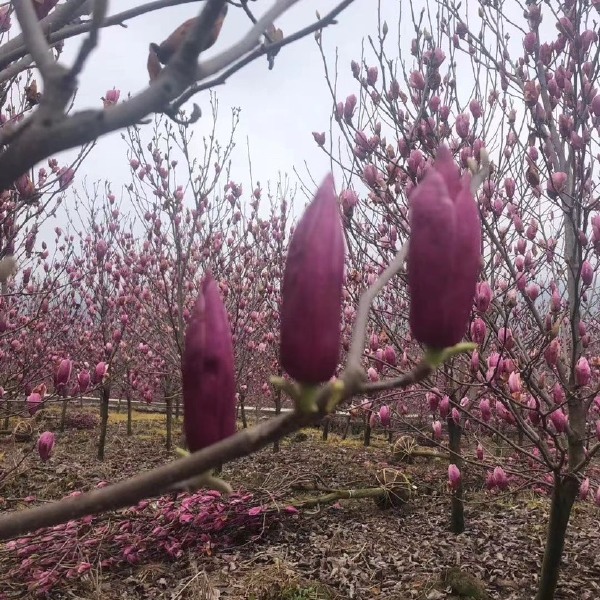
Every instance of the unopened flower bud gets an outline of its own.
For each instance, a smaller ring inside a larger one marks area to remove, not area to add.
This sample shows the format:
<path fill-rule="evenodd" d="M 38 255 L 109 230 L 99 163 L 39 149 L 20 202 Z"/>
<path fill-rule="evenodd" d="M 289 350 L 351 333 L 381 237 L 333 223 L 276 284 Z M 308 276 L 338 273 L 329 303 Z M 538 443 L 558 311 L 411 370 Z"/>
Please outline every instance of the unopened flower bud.
<path fill-rule="evenodd" d="M 452 491 L 456 491 L 460 487 L 461 481 L 461 472 L 455 464 L 450 464 L 448 468 L 448 486 Z"/>
<path fill-rule="evenodd" d="M 382 405 L 379 411 L 379 418 L 383 427 L 389 427 L 391 423 L 391 412 L 389 406 L 385 405 Z"/>
<path fill-rule="evenodd" d="M 580 357 L 576 364 L 575 369 L 575 381 L 578 386 L 585 386 L 589 384 L 591 377 L 591 369 L 589 363 L 585 357 Z"/>
<path fill-rule="evenodd" d="M 450 398 L 446 395 L 444 395 L 439 404 L 439 408 L 440 416 L 444 419 L 446 419 L 450 412 Z"/>
<path fill-rule="evenodd" d="M 592 266 L 588 260 L 584 260 L 581 266 L 581 278 L 582 282 L 585 286 L 589 286 L 593 283 L 594 270 Z"/>
<path fill-rule="evenodd" d="M 339 359 L 341 340 L 342 289 L 343 285 L 345 252 L 343 231 L 333 185 L 333 178 L 330 174 L 322 184 L 297 226 L 289 246 L 282 287 L 280 360 L 283 368 L 290 376 L 302 383 L 316 384 L 328 381 L 334 373 Z"/>
<path fill-rule="evenodd" d="M 220 295 L 218 285 L 209 272 L 202 281 L 200 294 L 195 304 L 186 330 L 185 345 L 182 362 L 182 378 L 184 413 L 184 428 L 186 441 L 190 451 L 194 452 L 217 442 L 235 433 L 236 429 L 235 371 L 232 336 L 226 309 Z"/>
<path fill-rule="evenodd" d="M 590 484 L 590 480 L 586 477 L 581 483 L 579 489 L 579 499 L 584 502 L 587 498 L 589 494 Z"/>
<path fill-rule="evenodd" d="M 54 381 L 55 387 L 57 391 L 61 390 L 65 387 L 69 380 L 71 375 L 72 367 L 72 361 L 68 359 L 63 359 L 60 363 L 58 368 L 55 374 Z"/>
<path fill-rule="evenodd" d="M 37 444 L 37 449 L 40 457 L 43 462 L 46 462 L 50 458 L 54 448 L 55 444 L 55 436 L 53 432 L 46 431 L 40 435 Z"/>
<path fill-rule="evenodd" d="M 439 149 L 435 164 L 429 168 L 424 178 L 410 196 L 410 241 L 407 261 L 410 302 L 409 322 L 414 336 L 419 342 L 435 349 L 439 349 L 454 345 L 462 339 L 467 325 L 481 265 L 481 228 L 477 206 L 470 190 L 470 179 L 468 175 L 461 177 L 449 151 L 445 146 Z"/>
<path fill-rule="evenodd" d="M 484 459 L 484 450 L 483 446 L 479 443 L 476 450 L 477 459 L 481 461 Z"/>

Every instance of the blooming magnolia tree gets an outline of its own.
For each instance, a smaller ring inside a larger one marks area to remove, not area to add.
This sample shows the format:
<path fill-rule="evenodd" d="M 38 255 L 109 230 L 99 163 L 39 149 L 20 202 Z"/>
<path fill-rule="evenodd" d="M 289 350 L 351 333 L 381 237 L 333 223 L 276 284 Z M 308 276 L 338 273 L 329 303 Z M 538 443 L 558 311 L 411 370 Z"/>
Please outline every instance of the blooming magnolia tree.
<path fill-rule="evenodd" d="M 82 280 L 87 326 L 79 335 L 86 342 L 91 381 L 101 387 L 105 425 L 112 375 L 124 386 L 143 385 L 150 397 L 162 384 L 167 400 L 178 387 L 168 375 L 180 364 L 185 436 L 190 455 L 128 480 L 54 503 L 0 517 L 0 538 L 125 506 L 165 492 L 206 486 L 229 493 L 230 487 L 212 472 L 223 463 L 250 453 L 328 415 L 355 396 L 380 397 L 367 408 L 370 426 L 390 426 L 394 406 L 401 414 L 406 402 L 393 400 L 395 391 L 429 381 L 431 410 L 447 421 L 450 433 L 449 483 L 456 519 L 462 518 L 462 430 L 486 427 L 530 460 L 542 485 L 546 474 L 552 474 L 552 507 L 539 598 L 550 598 L 554 591 L 570 511 L 577 494 L 588 495 L 583 472 L 598 450 L 586 420 L 595 392 L 591 367 L 592 328 L 580 324 L 591 297 L 583 294 L 593 281 L 593 180 L 586 167 L 592 142 L 594 71 L 585 60 L 598 38 L 583 32 L 590 7 L 568 2 L 547 62 L 542 57 L 539 5 L 528 4 L 527 21 L 530 32 L 523 57 L 515 67 L 499 32 L 492 52 L 450 6 L 440 12 L 438 33 L 418 31 L 411 48 L 416 66 L 403 84 L 386 52 L 387 24 L 379 31 L 379 67 L 351 65 L 362 93 L 335 104 L 335 118 L 351 149 L 351 162 L 335 157 L 344 169 L 344 186 L 336 192 L 333 176 L 325 177 L 286 245 L 286 198 L 267 220 L 259 218 L 257 191 L 248 217 L 241 212 L 241 187 L 230 180 L 224 186 L 226 202 L 211 204 L 207 195 L 216 190 L 222 165 L 210 182 L 191 177 L 180 188 L 171 155 L 154 140 L 146 156 L 135 130 L 130 131 L 130 164 L 138 180 L 129 188 L 146 221 L 146 238 L 138 248 L 120 227 L 109 195 L 105 221 L 83 238 L 83 258 L 75 259 L 67 275 Z M 79 145 L 159 111 L 180 124 L 179 106 L 194 92 L 214 85 L 251 59 L 266 54 L 271 63 L 277 50 L 294 38 L 257 40 L 292 2 L 277 1 L 241 42 L 210 61 L 198 62 L 199 54 L 216 41 L 226 10 L 224 0 L 209 0 L 198 18 L 187 22 L 161 43 L 149 46 L 149 88 L 121 104 L 116 89 L 104 96 L 104 109 L 65 115 L 78 76 L 103 27 L 145 11 L 107 17 L 107 3 L 71 0 L 54 10 L 55 2 L 18 2 L 14 6 L 23 34 L 0 58 L 13 71 L 35 62 L 45 85 L 39 108 L 20 126 L 7 132 L 0 160 L 0 181 L 7 188 L 28 168 L 55 151 Z M 285 393 L 295 410 L 236 433 L 236 390 L 242 391 L 235 351 L 242 331 L 248 335 L 246 348 L 269 349 L 257 375 L 278 399 Z M 463 99 L 457 91 L 455 58 L 462 52 L 461 38 L 476 69 L 492 66 L 485 89 L 489 118 L 478 97 Z M 63 67 L 48 50 L 50 45 L 74 32 L 69 21 L 91 6 L 91 19 L 76 26 L 89 33 L 72 68 Z M 264 268 L 247 281 L 258 287 L 255 310 L 247 314 L 246 290 L 229 295 L 234 274 L 250 265 Z M 64 392 L 73 376 L 72 356 L 55 356 L 54 381 L 57 393 Z M 138 309 L 140 324 L 130 341 L 122 339 L 128 310 Z M 513 475 L 495 465 L 489 486 L 504 489 Z M 296 37 L 323 28 L 350 2 L 346 1 L 317 23 L 299 32 Z M 54 441 L 45 433 L 38 442 L 40 458 L 47 459 Z M 288 250 L 283 273 L 267 259 Z M 493 29 L 500 20 L 481 10 L 482 27 Z M 256 240 L 275 240 L 254 253 L 248 230 Z M 480 467 L 490 468 L 483 445 L 476 450 Z M 509 178 L 515 168 L 525 160 L 525 175 Z M 244 313 L 262 327 L 236 322 Z M 77 384 L 81 390 L 89 384 L 81 370 Z M 442 436 L 442 423 L 435 419 L 434 437 Z M 514 92 L 527 108 L 511 106 Z M 503 126 L 507 132 L 494 143 L 493 133 Z M 327 136 L 317 133 L 314 140 L 324 148 Z M 194 199 L 190 211 L 183 206 L 186 194 Z M 157 346 L 167 332 L 168 350 Z M 366 202 L 357 184 L 368 186 Z M 581 85 L 568 86 L 575 72 Z M 5 282 L 13 281 L 13 260 Z M 532 452 L 524 446 L 525 438 L 536 446 Z M 531 230 L 523 239 L 525 217 Z"/>
<path fill-rule="evenodd" d="M 460 293 L 463 269 L 469 255 L 457 237 L 466 221 L 442 212 L 424 214 L 431 227 L 422 247 L 413 242 L 415 221 L 420 218 L 418 199 L 446 197 L 457 203 L 461 193 L 448 169 L 430 166 L 440 144 L 445 142 L 463 169 L 489 153 L 491 170 L 477 197 L 483 229 L 483 269 L 471 315 L 469 338 L 479 346 L 470 357 L 455 357 L 428 399 L 436 438 L 442 433 L 439 417 L 448 424 L 452 462 L 449 469 L 449 484 L 454 496 L 461 496 L 460 445 L 454 443 L 462 430 L 493 434 L 482 438 L 471 466 L 486 469 L 488 488 L 502 490 L 512 483 L 551 493 L 551 511 L 537 598 L 553 598 L 571 507 L 578 497 L 585 501 L 598 482 L 590 481 L 585 472 L 600 451 L 598 416 L 598 307 L 595 280 L 598 243 L 598 184 L 593 165 L 599 149 L 600 95 L 595 57 L 599 49 L 596 25 L 598 3 L 571 1 L 560 4 L 527 3 L 520 24 L 506 19 L 507 6 L 482 5 L 476 18 L 468 18 L 451 3 L 444 3 L 437 15 L 430 14 L 429 31 L 415 21 L 415 37 L 397 57 L 398 45 L 383 22 L 373 43 L 374 58 L 350 65 L 361 92 L 335 101 L 333 136 L 339 132 L 347 142 L 350 159 L 334 153 L 325 133 L 313 133 L 316 142 L 344 167 L 345 184 L 340 199 L 353 247 L 364 249 L 376 272 L 385 265 L 391 234 L 401 240 L 411 234 L 410 251 L 419 253 L 428 279 L 416 279 L 407 270 L 412 337 L 399 346 L 412 354 L 418 351 L 414 343 L 438 341 L 455 294 Z M 510 447 L 515 455 L 501 465 L 491 450 L 493 439 Z M 395 331 L 398 316 L 379 308 L 379 321 L 386 321 L 385 331 Z M 398 282 L 398 307 L 406 307 L 406 287 Z M 427 295 L 414 285 L 430 279 Z M 466 85 L 470 66 L 472 86 Z"/>
<path fill-rule="evenodd" d="M 69 112 L 79 76 L 106 27 L 121 26 L 151 11 L 167 9 L 174 2 L 146 3 L 125 12 L 109 14 L 107 0 L 68 0 L 59 6 L 57 0 L 32 0 L 6 4 L 0 10 L 0 78 L 4 84 L 0 120 L 2 125 L 0 222 L 0 351 L 11 359 L 3 363 L 1 396 L 29 398 L 30 413 L 50 399 L 51 379 L 62 395 L 88 389 L 91 380 L 103 380 L 108 366 L 103 360 L 88 367 L 79 363 L 76 383 L 70 356 L 79 355 L 77 343 L 95 336 L 72 326 L 81 315 L 81 289 L 77 286 L 84 274 L 76 260 L 69 264 L 70 237 L 65 239 L 62 262 L 50 262 L 48 244 L 37 240 L 42 222 L 56 212 L 63 195 L 73 179 L 78 162 L 84 157 L 88 144 L 104 134 L 139 122 L 151 113 L 167 113 L 177 122 L 179 107 L 195 93 L 222 83 L 245 64 L 266 55 L 272 68 L 277 52 L 289 43 L 330 24 L 352 0 L 344 0 L 321 19 L 286 37 L 272 23 L 295 2 L 280 0 L 255 19 L 247 6 L 245 12 L 252 17 L 252 27 L 243 39 L 208 62 L 197 62 L 201 52 L 216 42 L 228 8 L 225 0 L 208 0 L 197 17 L 188 21 L 159 44 L 151 44 L 146 58 L 151 86 L 120 104 L 118 90 L 109 90 L 104 96 L 102 109 Z M 71 66 L 61 62 L 62 45 L 73 37 L 81 41 L 80 51 Z M 74 166 L 61 166 L 51 156 L 62 149 L 84 148 Z M 121 341 L 111 340 L 93 352 L 107 353 L 107 343 L 118 349 Z M 47 158 L 49 169 L 32 170 L 36 164 Z M 200 117 L 196 109 L 191 120 Z M 64 234 L 57 229 L 57 241 Z M 121 356 L 124 363 L 132 354 Z M 88 288 L 82 294 L 95 293 Z M 5 415 L 9 420 L 12 408 Z"/>

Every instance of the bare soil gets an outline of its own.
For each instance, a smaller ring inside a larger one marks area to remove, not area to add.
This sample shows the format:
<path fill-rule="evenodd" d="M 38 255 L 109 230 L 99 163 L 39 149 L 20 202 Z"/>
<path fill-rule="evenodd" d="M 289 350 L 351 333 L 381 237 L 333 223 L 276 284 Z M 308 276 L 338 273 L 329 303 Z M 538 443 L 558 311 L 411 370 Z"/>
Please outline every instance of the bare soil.
<path fill-rule="evenodd" d="M 252 495 L 247 507 L 265 506 L 263 525 L 229 538 L 227 544 L 206 545 L 206 551 L 184 551 L 175 558 L 146 554 L 135 564 L 103 569 L 100 565 L 105 556 L 89 556 L 83 536 L 71 539 L 81 561 L 92 566 L 74 578 L 60 580 L 46 598 L 73 599 L 320 600 L 346 599 L 435 600 L 460 597 L 445 576 L 454 567 L 481 580 L 490 599 L 529 600 L 534 597 L 544 539 L 548 507 L 547 498 L 522 491 L 493 496 L 484 491 L 481 476 L 467 477 L 466 533 L 455 535 L 448 530 L 449 500 L 446 488 L 447 463 L 440 460 L 417 459 L 413 464 L 393 465 L 390 447 L 382 434 L 375 434 L 373 446 L 364 449 L 358 439 L 342 441 L 333 434 L 325 443 L 315 429 L 285 439 L 278 454 L 269 448 L 224 467 L 223 476 L 236 488 Z M 164 447 L 163 415 L 137 415 L 133 437 L 127 437 L 123 415 L 112 415 L 105 462 L 96 461 L 97 430 L 58 433 L 54 457 L 43 465 L 34 455 L 16 466 L 32 443 L 16 443 L 7 437 L 0 442 L 0 510 L 7 511 L 58 499 L 77 490 L 85 491 L 104 481 L 113 482 L 174 458 Z M 591 503 L 576 503 L 565 551 L 564 564 L 557 599 L 597 600 L 600 596 L 600 510 Z M 384 467 L 401 468 L 416 488 L 412 500 L 402 507 L 380 510 L 372 499 L 343 500 L 288 514 L 283 507 L 333 490 L 375 487 Z M 0 599 L 40 597 L 22 577 L 3 575 Z M 18 569 L 22 559 L 13 547 L 0 544 L 0 570 L 5 574 Z M 125 513 L 113 513 L 98 520 L 97 530 L 90 529 L 86 535 L 111 531 L 132 518 Z M 49 416 L 48 428 L 56 424 L 56 417 Z M 37 556 L 43 556 L 43 542 Z"/>

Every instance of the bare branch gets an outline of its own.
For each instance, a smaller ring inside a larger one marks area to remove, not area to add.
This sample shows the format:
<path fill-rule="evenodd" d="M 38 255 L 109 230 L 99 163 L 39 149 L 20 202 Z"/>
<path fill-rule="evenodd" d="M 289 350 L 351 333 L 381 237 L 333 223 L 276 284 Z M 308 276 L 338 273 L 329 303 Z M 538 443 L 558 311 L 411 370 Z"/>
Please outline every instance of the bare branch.
<path fill-rule="evenodd" d="M 105 20 L 108 7 L 108 0 L 90 0 L 93 4 L 91 26 L 89 34 L 84 41 L 81 47 L 77 57 L 71 69 L 71 77 L 76 77 L 81 71 L 89 55 L 97 45 L 99 29 L 102 27 Z"/>
<path fill-rule="evenodd" d="M 38 20 L 33 7 L 32 0 L 26 0 L 14 3 L 15 10 L 22 32 L 26 47 L 33 58 L 41 74 L 44 81 L 48 80 L 56 63 L 51 55 L 50 47 L 44 37 L 42 28 Z"/>
<path fill-rule="evenodd" d="M 104 110 L 85 110 L 66 117 L 62 114 L 40 117 L 39 110 L 26 120 L 20 133 L 0 155 L 0 189 L 5 189 L 21 174 L 42 160 L 57 152 L 79 146 L 110 132 L 124 128 L 139 122 L 151 113 L 168 111 L 170 101 L 182 95 L 195 79 L 197 71 L 186 73 L 186 64 L 176 55 L 162 72 L 160 76 L 150 87 L 127 101 Z M 194 31 L 190 33 L 193 39 L 212 29 L 225 0 L 208 0 Z M 211 69 L 222 64 L 220 60 L 214 59 L 199 67 L 206 78 L 213 73 Z M 291 0 L 286 0 L 287 4 L 276 4 L 267 14 L 279 16 Z M 349 5 L 353 0 L 344 0 L 335 11 L 339 12 Z M 252 56 L 252 60 L 267 52 L 269 48 L 261 48 Z M 253 28 L 255 41 L 260 37 L 257 28 Z M 229 54 L 233 61 L 239 58 Z M 62 91 L 63 101 L 66 93 Z"/>

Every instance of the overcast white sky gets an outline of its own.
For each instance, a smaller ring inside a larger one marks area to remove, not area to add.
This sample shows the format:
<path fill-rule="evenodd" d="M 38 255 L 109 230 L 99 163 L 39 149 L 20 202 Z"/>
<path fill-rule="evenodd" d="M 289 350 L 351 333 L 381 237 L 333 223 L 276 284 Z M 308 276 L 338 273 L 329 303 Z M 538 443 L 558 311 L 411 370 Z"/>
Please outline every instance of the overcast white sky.
<path fill-rule="evenodd" d="M 317 180 L 329 169 L 329 162 L 316 147 L 310 132 L 328 130 L 331 101 L 326 85 L 320 56 L 313 36 L 309 37 L 283 49 L 277 57 L 274 70 L 268 71 L 266 58 L 260 59 L 233 75 L 226 85 L 215 88 L 219 99 L 223 138 L 229 131 L 231 106 L 242 108 L 240 124 L 236 138 L 237 148 L 233 164 L 239 167 L 233 178 L 249 186 L 246 154 L 246 138 L 250 144 L 254 181 L 276 181 L 279 172 L 292 174 L 294 166 L 305 175 L 305 160 Z M 106 90 L 115 87 L 121 90 L 122 97 L 141 90 L 147 83 L 146 61 L 149 41 L 161 42 L 180 22 L 198 13 L 201 6 L 199 2 L 167 9 L 133 20 L 126 29 L 117 27 L 103 30 L 99 49 L 94 52 L 81 79 L 76 105 L 77 109 L 99 105 Z M 341 98 L 358 90 L 350 72 L 351 59 L 360 60 L 363 38 L 377 31 L 377 0 L 357 0 L 339 16 L 339 23 L 326 29 L 323 35 L 324 43 L 332 59 L 337 48 L 339 53 Z M 129 168 L 125 156 L 125 145 L 118 133 L 103 138 L 81 168 L 79 182 L 85 173 L 89 180 L 109 179 L 115 184 L 113 191 L 117 192 L 121 184 L 129 182 Z M 336 5 L 335 1 L 301 0 L 277 24 L 287 34 L 313 21 L 317 9 L 323 14 Z M 221 51 L 240 37 L 251 25 L 241 9 L 231 8 L 221 35 L 212 52 Z M 382 0 L 382 10 L 393 32 L 398 19 L 399 0 Z M 111 13 L 141 4 L 139 0 L 121 0 L 111 3 Z M 210 120 L 208 91 L 194 98 Z M 275 0 L 258 0 L 250 4 L 255 14 L 259 14 Z M 70 40 L 66 44 L 64 57 L 71 57 L 78 47 L 78 41 Z M 195 127 L 200 135 L 211 123 L 201 119 Z"/>

